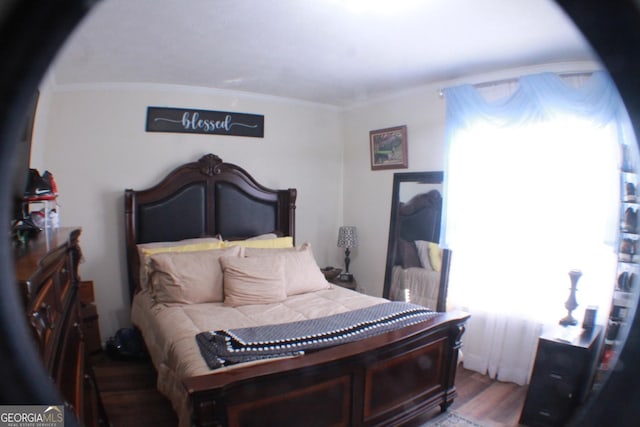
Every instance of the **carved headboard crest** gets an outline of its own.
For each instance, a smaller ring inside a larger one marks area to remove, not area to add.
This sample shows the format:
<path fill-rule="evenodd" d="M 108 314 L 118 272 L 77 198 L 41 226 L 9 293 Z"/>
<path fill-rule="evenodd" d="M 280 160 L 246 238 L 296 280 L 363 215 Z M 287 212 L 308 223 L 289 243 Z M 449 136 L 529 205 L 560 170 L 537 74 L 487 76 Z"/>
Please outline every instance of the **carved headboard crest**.
<path fill-rule="evenodd" d="M 201 166 L 202 173 L 208 176 L 212 176 L 221 172 L 220 166 L 223 162 L 221 158 L 216 155 L 209 153 L 200 158 L 198 162 Z"/>

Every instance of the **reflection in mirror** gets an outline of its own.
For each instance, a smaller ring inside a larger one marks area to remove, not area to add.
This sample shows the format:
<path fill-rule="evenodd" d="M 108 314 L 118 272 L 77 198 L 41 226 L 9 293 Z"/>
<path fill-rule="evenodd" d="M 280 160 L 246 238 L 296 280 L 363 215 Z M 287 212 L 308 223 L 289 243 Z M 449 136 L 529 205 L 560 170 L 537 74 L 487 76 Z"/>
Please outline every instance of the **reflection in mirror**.
<path fill-rule="evenodd" d="M 450 259 L 450 251 L 439 247 L 442 206 L 442 192 L 443 172 L 411 172 L 394 174 L 389 233 L 384 288 L 384 297 L 393 300 L 412 302 L 439 311 L 446 311 L 446 296 Z"/>

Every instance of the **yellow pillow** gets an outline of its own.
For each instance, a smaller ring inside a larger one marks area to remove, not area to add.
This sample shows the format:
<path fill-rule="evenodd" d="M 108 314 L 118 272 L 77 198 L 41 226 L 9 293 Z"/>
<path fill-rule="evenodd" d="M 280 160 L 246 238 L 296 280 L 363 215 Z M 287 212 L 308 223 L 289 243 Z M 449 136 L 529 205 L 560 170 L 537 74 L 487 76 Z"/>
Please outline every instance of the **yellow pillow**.
<path fill-rule="evenodd" d="M 273 239 L 242 240 L 236 241 L 225 241 L 223 247 L 242 246 L 248 248 L 289 248 L 293 247 L 293 239 L 291 236 L 282 237 Z"/>
<path fill-rule="evenodd" d="M 432 267 L 436 272 L 440 272 L 442 264 L 442 250 L 438 244 L 433 242 L 428 242 L 428 246 L 429 260 Z"/>
<path fill-rule="evenodd" d="M 152 255 L 161 253 L 172 252 L 191 252 L 208 250 L 215 249 L 219 249 L 224 247 L 224 243 L 221 241 L 207 241 L 209 242 L 192 243 L 173 246 L 165 246 L 148 248 L 142 247 L 140 249 L 143 254 L 148 255 Z"/>

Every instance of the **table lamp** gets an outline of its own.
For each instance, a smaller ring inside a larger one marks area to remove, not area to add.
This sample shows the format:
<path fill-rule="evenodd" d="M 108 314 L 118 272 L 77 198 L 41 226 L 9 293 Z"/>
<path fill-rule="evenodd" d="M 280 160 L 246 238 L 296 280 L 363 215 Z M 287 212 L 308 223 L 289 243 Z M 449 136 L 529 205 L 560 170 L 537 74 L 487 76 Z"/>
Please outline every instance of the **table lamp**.
<path fill-rule="evenodd" d="M 345 248 L 345 270 L 340 276 L 340 280 L 345 281 L 353 281 L 353 275 L 349 271 L 350 257 L 350 249 L 358 246 L 357 231 L 356 226 L 341 226 L 339 230 L 337 246 L 341 248 Z"/>

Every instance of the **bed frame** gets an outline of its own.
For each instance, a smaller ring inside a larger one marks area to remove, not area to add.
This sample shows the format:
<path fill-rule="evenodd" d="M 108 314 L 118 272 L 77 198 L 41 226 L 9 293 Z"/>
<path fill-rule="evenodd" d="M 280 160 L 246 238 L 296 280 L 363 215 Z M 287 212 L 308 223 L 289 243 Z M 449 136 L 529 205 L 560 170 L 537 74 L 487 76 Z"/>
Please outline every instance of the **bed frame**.
<path fill-rule="evenodd" d="M 184 383 L 192 404 L 194 425 L 204 426 L 312 425 L 327 426 L 398 425 L 438 406 L 445 412 L 456 396 L 455 379 L 460 341 L 468 315 L 460 312 L 440 313 L 430 320 L 377 336 L 311 353 L 301 357 L 279 360 L 186 379 Z M 125 222 L 128 268 L 131 296 L 137 291 L 139 262 L 136 244 L 158 241 L 170 241 L 221 234 L 225 238 L 244 238 L 270 232 L 294 237 L 296 189 L 272 190 L 259 184 L 242 168 L 222 161 L 218 156 L 207 154 L 197 161 L 178 167 L 154 187 L 141 191 L 125 190 Z"/>

